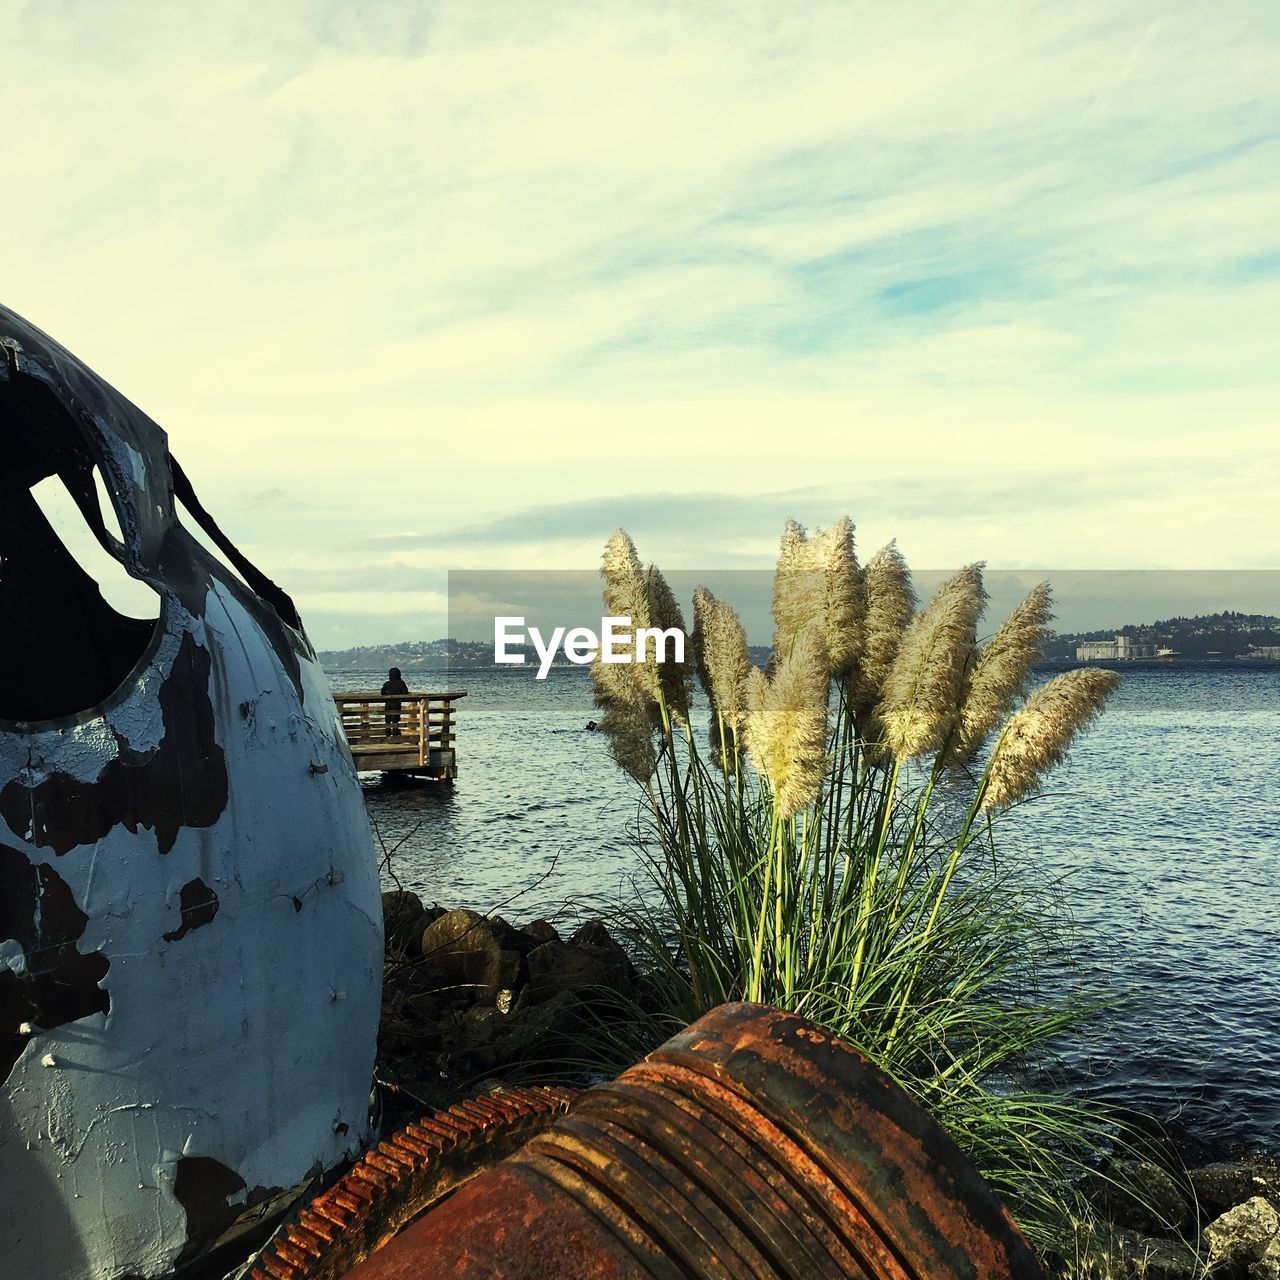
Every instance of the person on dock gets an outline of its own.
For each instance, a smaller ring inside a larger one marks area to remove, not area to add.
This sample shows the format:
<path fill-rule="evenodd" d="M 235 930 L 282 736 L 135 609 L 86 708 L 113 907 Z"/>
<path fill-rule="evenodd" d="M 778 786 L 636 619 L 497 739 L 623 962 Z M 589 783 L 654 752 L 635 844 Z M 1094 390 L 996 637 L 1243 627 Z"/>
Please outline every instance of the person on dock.
<path fill-rule="evenodd" d="M 385 727 L 386 737 L 400 737 L 401 700 L 388 696 L 400 694 L 407 695 L 409 690 L 401 675 L 399 667 L 392 667 L 389 671 L 387 681 L 382 685 L 381 694 L 387 700 L 384 705 Z"/>

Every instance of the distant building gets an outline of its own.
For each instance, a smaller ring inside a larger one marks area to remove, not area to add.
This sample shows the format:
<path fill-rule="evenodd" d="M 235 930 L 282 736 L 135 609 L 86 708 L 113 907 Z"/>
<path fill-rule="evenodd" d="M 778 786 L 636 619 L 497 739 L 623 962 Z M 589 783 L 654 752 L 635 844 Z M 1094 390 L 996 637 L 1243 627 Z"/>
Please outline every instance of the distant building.
<path fill-rule="evenodd" d="M 1075 658 L 1079 661 L 1105 660 L 1114 661 L 1122 661 L 1157 657 L 1157 651 L 1154 645 L 1134 643 L 1131 637 L 1123 635 L 1116 635 L 1113 641 L 1086 641 L 1077 646 Z M 1158 656 L 1165 656 L 1172 651 L 1166 651 Z"/>
<path fill-rule="evenodd" d="M 1251 645 L 1247 656 L 1251 658 L 1256 658 L 1272 660 L 1280 660 L 1280 646 L 1263 646 Z"/>

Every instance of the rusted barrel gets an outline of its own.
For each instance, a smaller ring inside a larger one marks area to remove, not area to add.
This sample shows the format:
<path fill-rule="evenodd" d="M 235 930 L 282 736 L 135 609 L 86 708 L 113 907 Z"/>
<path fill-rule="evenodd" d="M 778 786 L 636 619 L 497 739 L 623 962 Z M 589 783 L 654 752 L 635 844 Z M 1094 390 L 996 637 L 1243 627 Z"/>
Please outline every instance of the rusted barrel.
<path fill-rule="evenodd" d="M 612 1083 L 595 1086 L 520 1150 L 463 1186 L 351 1272 L 349 1280 L 546 1279 L 566 1277 L 658 1278 L 668 1280 L 849 1276 L 889 1280 L 1040 1280 L 1044 1274 L 1018 1229 L 956 1145 L 898 1086 L 851 1046 L 800 1017 L 760 1005 L 734 1004 L 711 1012 Z"/>

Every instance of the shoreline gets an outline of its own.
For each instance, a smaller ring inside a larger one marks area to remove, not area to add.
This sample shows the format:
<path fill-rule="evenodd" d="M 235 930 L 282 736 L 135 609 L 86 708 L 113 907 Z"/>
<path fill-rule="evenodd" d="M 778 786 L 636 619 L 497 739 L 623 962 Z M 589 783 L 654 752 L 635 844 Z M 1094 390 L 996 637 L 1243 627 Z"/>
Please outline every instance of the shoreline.
<path fill-rule="evenodd" d="M 396 1034 L 386 1023 L 388 998 L 384 989 L 384 1023 L 379 1042 L 379 1064 L 419 1083 L 457 1078 L 439 1097 L 463 1096 L 455 1092 L 493 1080 L 527 1078 L 514 1053 L 529 1046 L 521 1016 L 530 1008 L 565 994 L 580 998 L 601 986 L 627 996 L 639 981 L 635 966 L 600 919 L 586 919 L 567 937 L 543 918 L 512 926 L 502 915 L 461 907 L 425 906 L 417 892 L 395 889 L 383 891 L 389 988 L 395 997 L 407 996 L 413 1018 L 429 1026 L 416 1051 L 432 1055 L 430 1061 L 415 1061 L 400 1048 L 384 1053 L 385 1036 Z M 1188 1164 L 1215 1164 L 1256 1158 L 1280 1162 L 1280 1138 L 1271 1146 L 1189 1126 L 1124 1100 L 1122 1095 L 1099 1099 L 1100 1104 L 1138 1118 Z M 531 1030 L 554 1038 L 565 1024 L 540 1021 Z M 407 992 L 399 975 L 407 961 L 419 971 Z M 1051 1092 L 1085 1096 L 1085 1091 L 1069 1087 Z M 493 1008 L 502 1018 L 475 1012 Z M 424 999 L 424 993 L 453 993 Z"/>
<path fill-rule="evenodd" d="M 585 1070 L 579 1053 L 583 1027 L 598 1035 L 623 1002 L 637 998 L 644 979 L 601 921 L 587 921 L 567 940 L 543 919 L 519 925 L 462 908 L 426 907 L 415 893 L 395 889 L 384 894 L 387 977 L 377 1063 L 377 1083 L 391 1103 L 382 1116 L 385 1133 L 415 1121 L 423 1108 L 437 1108 L 501 1085 L 557 1084 L 583 1088 L 611 1073 Z M 1097 1215 L 1077 1239 L 1077 1254 L 1106 1277 L 1143 1276 L 1150 1280 L 1196 1280 L 1207 1244 L 1246 1229 L 1258 1196 L 1280 1201 L 1280 1153 L 1191 1131 L 1142 1113 L 1127 1119 L 1135 1134 L 1147 1129 L 1142 1143 L 1093 1151 L 1097 1168 L 1076 1187 Z"/>

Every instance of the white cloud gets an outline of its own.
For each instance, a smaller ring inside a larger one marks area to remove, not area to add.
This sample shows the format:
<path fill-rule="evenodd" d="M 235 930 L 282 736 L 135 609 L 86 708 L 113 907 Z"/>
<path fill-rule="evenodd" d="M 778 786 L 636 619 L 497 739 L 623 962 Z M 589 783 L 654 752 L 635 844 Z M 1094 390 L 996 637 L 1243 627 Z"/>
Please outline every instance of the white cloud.
<path fill-rule="evenodd" d="M 1107 6 L 814 4 L 790 14 L 747 0 L 674 8 L 557 4 L 229 3 L 209 8 L 67 1 L 1 5 L 0 100 L 8 126 L 0 221 L 7 245 L 4 301 L 61 339 L 164 424 L 208 506 L 286 587 L 292 565 L 361 566 L 376 535 L 410 527 L 430 535 L 520 509 L 600 494 L 704 489 L 745 495 L 825 484 L 852 510 L 923 478 L 938 495 L 937 516 L 898 521 L 928 548 L 971 537 L 965 558 L 1110 558 L 1118 544 L 1139 563 L 1274 563 L 1280 540 L 1263 522 L 1265 468 L 1208 484 L 1177 520 L 1137 492 L 1081 499 L 1074 521 L 1003 520 L 946 498 L 985 478 L 1139 473 L 1151 456 L 1166 457 L 1189 489 L 1223 454 L 1259 452 L 1277 427 L 1271 337 L 1280 289 L 1273 211 L 1280 196 L 1280 156 L 1264 128 L 1277 109 L 1277 40 L 1264 6 Z M 542 531 L 525 544 L 483 550 L 513 566 L 589 545 Z M 298 584 L 303 613 L 344 607 Z M 271 490 L 280 498 L 244 507 L 239 495 Z"/>
<path fill-rule="evenodd" d="M 332 614 L 379 615 L 413 615 L 426 614 L 442 616 L 448 611 L 448 592 L 400 590 L 373 592 L 352 591 L 334 592 L 317 591 L 309 593 L 307 598 L 310 606 L 317 610 Z"/>

